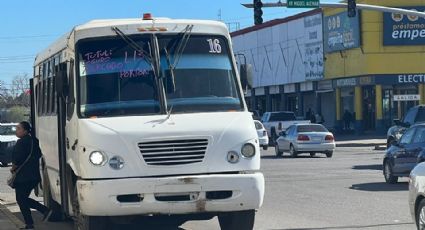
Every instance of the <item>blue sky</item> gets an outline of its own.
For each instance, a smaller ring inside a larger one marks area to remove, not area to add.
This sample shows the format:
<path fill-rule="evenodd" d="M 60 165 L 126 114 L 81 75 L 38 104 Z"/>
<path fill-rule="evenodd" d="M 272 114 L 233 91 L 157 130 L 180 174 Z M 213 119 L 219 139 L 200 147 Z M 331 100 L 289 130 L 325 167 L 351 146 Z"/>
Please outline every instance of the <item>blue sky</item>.
<path fill-rule="evenodd" d="M 130 0 L 121 0 L 117 1 L 107 0 L 75 0 L 71 1 L 63 0 L 14 0 L 12 1 L 1 1 L 0 6 L 1 10 L 0 17 L 2 24 L 0 31 L 0 79 L 9 84 L 15 75 L 26 73 L 32 75 L 32 63 L 35 55 L 64 33 L 70 30 L 74 26 L 93 19 L 118 18 L 130 18 L 139 17 L 145 12 L 149 12 L 156 16 L 175 18 L 210 19 L 217 20 L 221 11 L 221 19 L 226 22 L 239 22 L 242 28 L 253 25 L 253 14 L 252 9 L 247 9 L 241 6 L 240 3 L 248 3 L 253 0 L 142 0 L 138 1 Z M 301 12 L 300 10 L 281 8 L 267 8 L 263 10 L 265 20 L 280 18 Z M 328 0 L 328 2 L 337 2 L 334 0 Z"/>

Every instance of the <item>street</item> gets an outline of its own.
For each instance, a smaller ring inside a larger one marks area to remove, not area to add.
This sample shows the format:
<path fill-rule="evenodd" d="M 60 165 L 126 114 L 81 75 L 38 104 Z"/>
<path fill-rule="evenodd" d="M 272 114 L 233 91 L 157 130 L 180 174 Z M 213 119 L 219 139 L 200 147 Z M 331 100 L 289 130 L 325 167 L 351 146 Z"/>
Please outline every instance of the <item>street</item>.
<path fill-rule="evenodd" d="M 411 218 L 407 201 L 408 189 L 407 178 L 402 178 L 399 184 L 393 185 L 388 185 L 384 182 L 381 167 L 383 151 L 376 151 L 369 147 L 345 148 L 341 147 L 334 153 L 334 157 L 329 159 L 320 154 L 313 158 L 308 155 L 302 155 L 295 159 L 289 158 L 287 153 L 283 158 L 275 158 L 274 153 L 274 147 L 262 152 L 262 170 L 266 179 L 266 192 L 263 206 L 257 213 L 255 229 L 290 229 L 294 230 L 311 229 L 415 229 Z M 14 203 L 13 191 L 7 187 L 5 181 L 8 174 L 8 168 L 0 168 L 0 201 L 20 218 L 17 207 Z M 188 222 L 181 226 L 182 229 L 219 229 L 217 218 L 207 221 L 194 221 Z M 72 222 L 40 224 L 38 229 L 58 229 L 65 230 L 72 229 Z M 114 229 L 140 229 L 141 224 L 127 225 L 116 225 Z M 40 222 L 40 215 L 36 214 L 36 222 Z"/>

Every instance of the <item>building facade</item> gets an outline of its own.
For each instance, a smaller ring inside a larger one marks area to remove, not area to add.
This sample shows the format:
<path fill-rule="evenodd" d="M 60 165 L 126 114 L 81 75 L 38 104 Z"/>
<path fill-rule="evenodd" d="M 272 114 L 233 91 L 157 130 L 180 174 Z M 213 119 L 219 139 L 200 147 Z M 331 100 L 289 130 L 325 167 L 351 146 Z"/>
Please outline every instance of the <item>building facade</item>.
<path fill-rule="evenodd" d="M 367 131 L 384 132 L 392 123 L 393 119 L 402 117 L 409 108 L 420 103 L 425 103 L 425 18 L 411 17 L 404 15 L 367 11 L 358 12 L 356 18 L 348 18 L 345 9 L 313 10 L 283 19 L 278 19 L 232 33 L 234 49 L 241 64 L 245 60 L 254 66 L 254 87 L 245 94 L 251 110 L 270 111 L 288 110 L 296 112 L 299 117 L 305 117 L 308 110 L 321 114 L 325 120 L 325 124 L 328 128 L 338 130 L 355 130 L 358 134 Z M 407 3 L 394 0 L 365 0 L 358 3 L 390 6 L 425 11 L 425 0 L 412 0 Z"/>

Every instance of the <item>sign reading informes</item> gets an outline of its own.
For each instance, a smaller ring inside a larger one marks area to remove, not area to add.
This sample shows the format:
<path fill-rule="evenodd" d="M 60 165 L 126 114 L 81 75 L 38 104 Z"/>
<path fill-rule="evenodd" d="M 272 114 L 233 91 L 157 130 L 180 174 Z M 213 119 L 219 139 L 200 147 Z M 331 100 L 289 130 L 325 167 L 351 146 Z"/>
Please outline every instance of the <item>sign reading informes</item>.
<path fill-rule="evenodd" d="M 425 17 L 411 16 L 395 13 L 384 13 L 383 18 L 384 20 L 383 45 L 387 46 L 402 45 L 425 45 Z M 415 7 L 402 7 L 405 9 L 417 11 L 425 12 L 425 7 L 413 6 Z"/>
<path fill-rule="evenodd" d="M 329 53 L 332 52 L 361 47 L 360 46 L 360 40 L 359 17 L 357 11 L 356 17 L 350 18 L 348 17 L 346 11 L 338 14 L 324 17 L 324 23 L 323 21 L 324 31 L 324 38 L 325 52 Z"/>
<path fill-rule="evenodd" d="M 320 3 L 319 0 L 287 0 L 287 7 L 290 8 L 318 8 L 320 7 Z"/>
<path fill-rule="evenodd" d="M 416 94 L 412 95 L 394 95 L 393 99 L 395 100 L 393 101 L 419 101 L 420 99 L 420 95 Z"/>

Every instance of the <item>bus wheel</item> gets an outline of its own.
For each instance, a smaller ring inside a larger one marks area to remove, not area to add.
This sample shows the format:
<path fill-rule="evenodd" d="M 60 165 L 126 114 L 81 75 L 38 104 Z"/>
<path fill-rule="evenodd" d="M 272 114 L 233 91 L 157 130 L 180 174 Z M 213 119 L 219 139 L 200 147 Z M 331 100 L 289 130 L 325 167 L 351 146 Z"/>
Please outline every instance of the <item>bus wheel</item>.
<path fill-rule="evenodd" d="M 254 226 L 255 214 L 255 210 L 247 210 L 245 211 L 241 211 L 226 213 L 220 214 L 218 217 L 221 230 L 231 230 L 235 229 L 244 230 L 252 230 Z"/>
<path fill-rule="evenodd" d="M 108 221 L 107 217 L 93 216 L 87 216 L 82 214 L 80 210 L 78 198 L 78 193 L 77 188 L 78 187 L 74 186 L 72 205 L 74 216 L 74 229 L 77 230 L 105 230 L 109 229 L 109 227 L 107 221 Z"/>

